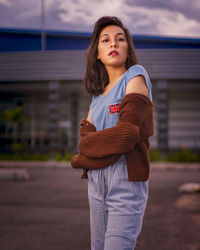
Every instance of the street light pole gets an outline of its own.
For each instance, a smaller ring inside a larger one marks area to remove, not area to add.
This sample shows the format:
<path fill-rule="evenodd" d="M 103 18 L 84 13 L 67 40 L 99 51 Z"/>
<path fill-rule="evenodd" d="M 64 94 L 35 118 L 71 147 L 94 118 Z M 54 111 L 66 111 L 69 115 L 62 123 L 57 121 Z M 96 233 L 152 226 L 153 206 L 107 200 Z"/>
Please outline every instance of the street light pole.
<path fill-rule="evenodd" d="M 42 51 L 46 50 L 46 40 L 45 25 L 45 0 L 41 0 L 41 49 Z"/>

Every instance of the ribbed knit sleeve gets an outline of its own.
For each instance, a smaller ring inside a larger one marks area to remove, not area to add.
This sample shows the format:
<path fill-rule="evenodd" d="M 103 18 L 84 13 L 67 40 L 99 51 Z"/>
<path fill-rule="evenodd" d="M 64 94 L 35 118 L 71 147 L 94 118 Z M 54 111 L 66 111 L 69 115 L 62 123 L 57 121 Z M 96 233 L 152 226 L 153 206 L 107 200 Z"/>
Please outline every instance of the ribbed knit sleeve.
<path fill-rule="evenodd" d="M 78 146 L 81 154 L 91 157 L 102 157 L 114 154 L 121 154 L 126 153 L 132 150 L 136 143 L 137 143 L 141 140 L 140 136 L 140 130 L 139 128 L 144 121 L 150 111 L 152 107 L 151 103 L 148 98 L 143 95 L 139 94 L 132 93 L 125 96 L 121 104 L 120 111 L 119 121 L 116 126 L 106 129 L 92 133 L 92 132 L 85 136 L 81 138 Z"/>
<path fill-rule="evenodd" d="M 109 165 L 113 164 L 115 162 L 120 158 L 121 154 L 112 155 L 104 157 L 98 158 L 90 157 L 80 154 L 74 156 L 71 162 L 72 167 L 75 168 L 93 169 L 100 169 L 108 166 Z"/>
<path fill-rule="evenodd" d="M 121 104 L 120 110 L 119 121 L 117 125 L 111 128 L 100 131 L 96 131 L 95 126 L 86 119 L 82 119 L 80 131 L 81 138 L 79 144 L 80 152 L 81 154 L 74 156 L 71 162 L 72 168 L 83 168 L 84 172 L 83 173 L 82 178 L 87 178 L 87 169 L 98 169 L 106 167 L 116 162 L 121 155 L 125 152 L 127 163 L 128 175 L 129 181 L 147 180 L 149 175 L 149 162 L 148 155 L 149 145 L 148 138 L 154 133 L 153 120 L 153 105 L 149 99 L 142 95 L 133 93 L 125 96 Z"/>
<path fill-rule="evenodd" d="M 81 154 L 92 157 L 101 157 L 114 154 L 118 154 L 127 152 L 131 150 L 134 146 L 140 139 L 139 127 L 127 122 L 120 122 L 122 123 L 118 123 L 116 126 L 104 130 L 91 133 L 81 139 L 79 143 L 79 149 Z"/>

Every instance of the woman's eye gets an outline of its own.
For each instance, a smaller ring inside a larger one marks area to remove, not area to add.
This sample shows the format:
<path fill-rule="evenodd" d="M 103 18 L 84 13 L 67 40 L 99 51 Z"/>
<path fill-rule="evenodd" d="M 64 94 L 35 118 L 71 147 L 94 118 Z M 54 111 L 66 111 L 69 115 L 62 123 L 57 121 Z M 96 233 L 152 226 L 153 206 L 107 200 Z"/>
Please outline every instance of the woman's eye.
<path fill-rule="evenodd" d="M 125 41 L 125 39 L 123 38 L 119 38 L 116 40 L 121 41 Z"/>
<path fill-rule="evenodd" d="M 105 43 L 109 41 L 108 39 L 105 39 L 101 42 Z"/>

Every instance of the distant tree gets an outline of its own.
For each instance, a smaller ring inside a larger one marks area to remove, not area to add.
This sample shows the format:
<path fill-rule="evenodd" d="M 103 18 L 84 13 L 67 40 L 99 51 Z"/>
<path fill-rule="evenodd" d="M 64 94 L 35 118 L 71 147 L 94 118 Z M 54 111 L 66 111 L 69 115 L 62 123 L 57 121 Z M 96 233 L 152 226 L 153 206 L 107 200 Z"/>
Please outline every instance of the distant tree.
<path fill-rule="evenodd" d="M 13 135 L 13 143 L 14 149 L 17 142 L 17 136 L 19 123 L 24 121 L 26 119 L 24 115 L 23 114 L 23 106 L 19 106 L 13 109 L 6 109 L 2 115 L 1 114 L 0 118 L 5 124 L 5 138 L 9 137 L 8 136 L 8 131 L 10 127 L 12 127 Z"/>

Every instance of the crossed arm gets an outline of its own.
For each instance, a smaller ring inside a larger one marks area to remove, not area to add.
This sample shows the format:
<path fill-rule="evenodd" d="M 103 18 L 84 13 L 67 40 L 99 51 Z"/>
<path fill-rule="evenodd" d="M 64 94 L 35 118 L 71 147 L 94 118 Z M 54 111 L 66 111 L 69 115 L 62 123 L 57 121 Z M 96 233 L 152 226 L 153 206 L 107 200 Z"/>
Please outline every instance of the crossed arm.
<path fill-rule="evenodd" d="M 142 129 L 142 125 L 148 115 L 152 110 L 152 106 L 148 98 L 143 95 L 133 93 L 126 95 L 122 102 L 120 112 L 119 121 L 116 126 L 106 129 L 97 132 L 95 126 L 89 122 L 84 118 L 81 122 L 81 127 L 80 131 L 81 137 L 79 144 L 80 155 L 76 155 L 72 160 L 71 163 L 74 168 L 89 168 L 87 169 L 101 168 L 109 165 L 115 162 L 119 158 L 121 154 L 131 151 L 134 147 L 139 141 L 149 137 L 150 135 L 147 129 Z"/>

